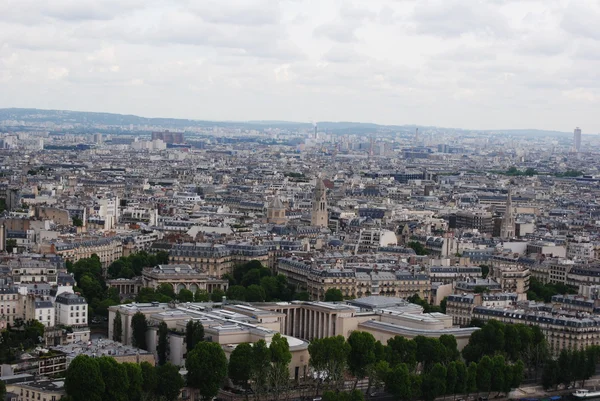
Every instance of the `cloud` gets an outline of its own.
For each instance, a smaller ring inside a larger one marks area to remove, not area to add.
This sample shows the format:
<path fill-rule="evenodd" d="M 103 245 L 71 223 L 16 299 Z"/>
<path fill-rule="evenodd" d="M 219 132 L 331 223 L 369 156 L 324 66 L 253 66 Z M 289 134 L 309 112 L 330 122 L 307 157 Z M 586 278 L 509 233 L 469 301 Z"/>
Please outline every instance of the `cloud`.
<path fill-rule="evenodd" d="M 596 27 L 600 12 L 598 0 L 566 0 L 561 2 L 505 0 L 227 0 L 107 0 L 92 2 L 76 0 L 7 0 L 0 2 L 0 81 L 3 85 L 0 107 L 21 106 L 86 109 L 147 115 L 232 120 L 266 119 L 311 120 L 347 119 L 399 124 L 406 123 L 484 128 L 526 127 L 570 129 L 574 121 L 592 131 L 600 131 L 596 110 L 600 94 L 600 36 Z"/>
<path fill-rule="evenodd" d="M 344 43 L 349 43 L 354 42 L 358 40 L 355 33 L 356 27 L 352 26 L 348 24 L 344 24 L 340 22 L 324 24 L 320 26 L 315 29 L 314 34 L 316 38 L 325 38 L 329 39 L 333 41 Z"/>
<path fill-rule="evenodd" d="M 600 32 L 598 29 L 598 22 L 600 19 L 600 5 L 598 2 L 594 2 L 581 0 L 582 1 L 571 1 L 564 12 L 561 27 L 566 31 L 576 36 L 598 40 L 600 40 Z"/>
<path fill-rule="evenodd" d="M 440 37 L 454 37 L 470 33 L 481 35 L 505 37 L 511 33 L 505 17 L 495 8 L 484 2 L 466 2 L 459 0 L 424 0 L 415 7 L 412 19 L 415 24 L 416 33 L 432 35 Z"/>
<path fill-rule="evenodd" d="M 322 60 L 327 62 L 338 63 L 356 63 L 365 61 L 367 59 L 365 57 L 358 54 L 353 48 L 348 46 L 336 45 L 323 55 Z"/>

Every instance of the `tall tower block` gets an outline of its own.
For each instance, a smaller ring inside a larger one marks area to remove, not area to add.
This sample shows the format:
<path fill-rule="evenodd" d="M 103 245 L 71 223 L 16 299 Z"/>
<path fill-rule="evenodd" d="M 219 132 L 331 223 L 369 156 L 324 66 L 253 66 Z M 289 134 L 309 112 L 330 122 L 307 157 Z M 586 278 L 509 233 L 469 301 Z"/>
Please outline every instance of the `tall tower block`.
<path fill-rule="evenodd" d="M 313 197 L 312 211 L 311 216 L 311 226 L 326 227 L 328 226 L 328 211 L 326 193 L 326 188 L 322 180 L 318 177 Z"/>
<path fill-rule="evenodd" d="M 506 205 L 506 210 L 503 218 L 501 224 L 501 233 L 500 235 L 501 239 L 512 239 L 515 235 L 515 220 L 513 215 L 512 204 L 512 197 L 511 190 L 509 187 Z"/>
<path fill-rule="evenodd" d="M 575 152 L 579 153 L 581 149 L 581 138 L 582 132 L 580 128 L 578 127 L 576 127 L 574 131 L 574 148 Z"/>

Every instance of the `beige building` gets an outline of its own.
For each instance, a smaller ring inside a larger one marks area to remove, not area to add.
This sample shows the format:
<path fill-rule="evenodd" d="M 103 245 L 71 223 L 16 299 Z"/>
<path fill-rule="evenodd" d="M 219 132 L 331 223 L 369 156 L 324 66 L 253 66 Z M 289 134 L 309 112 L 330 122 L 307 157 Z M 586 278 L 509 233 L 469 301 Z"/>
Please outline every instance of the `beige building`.
<path fill-rule="evenodd" d="M 328 289 L 339 289 L 344 297 L 351 298 L 358 298 L 373 295 L 380 295 L 404 298 L 417 294 L 423 299 L 429 300 L 431 295 L 431 283 L 428 275 L 414 274 L 402 271 L 393 272 L 389 271 L 372 272 L 368 273 L 357 272 L 353 269 L 339 267 L 318 269 L 311 262 L 293 258 L 282 258 L 278 260 L 277 273 L 286 276 L 289 282 L 295 285 L 300 289 L 307 291 L 313 300 L 323 300 Z"/>
<path fill-rule="evenodd" d="M 211 277 L 221 278 L 225 273 L 232 273 L 234 265 L 246 263 L 253 260 L 257 260 L 267 267 L 272 267 L 272 262 L 270 255 L 269 248 L 263 245 L 248 243 L 232 243 L 223 244 L 203 243 L 186 243 L 174 245 L 169 252 L 170 256 L 169 259 L 171 263 L 181 264 L 182 263 L 188 264 L 200 270 Z"/>
<path fill-rule="evenodd" d="M 25 295 L 20 294 L 16 287 L 0 287 L 0 329 L 6 329 L 7 324 L 14 325 L 15 319 L 25 319 Z"/>
<path fill-rule="evenodd" d="M 40 381 L 12 384 L 12 392 L 18 395 L 18 401 L 56 401 L 61 399 L 67 395 L 64 388 L 64 381 L 52 381 L 47 380 L 43 381 Z"/>
<path fill-rule="evenodd" d="M 201 290 L 212 293 L 216 288 L 226 292 L 228 285 L 228 281 L 210 276 L 187 264 L 170 264 L 168 265 L 159 265 L 155 267 L 142 269 L 142 286 L 145 287 L 156 289 L 162 284 L 166 284 L 171 285 L 176 293 L 184 289 L 190 290 L 194 294 L 196 291 Z"/>
<path fill-rule="evenodd" d="M 470 324 L 473 317 L 473 309 L 478 306 L 503 307 L 510 307 L 518 302 L 518 295 L 514 293 L 480 294 L 464 294 L 456 294 L 448 296 L 446 307 L 446 314 L 453 318 L 453 324 L 464 327 Z"/>
<path fill-rule="evenodd" d="M 66 260 L 76 262 L 81 259 L 88 258 L 95 254 L 99 257 L 105 271 L 111 263 L 123 256 L 123 249 L 122 240 L 118 237 L 94 237 L 92 238 L 81 238 L 75 241 L 61 241 L 42 244 L 40 248 L 41 253 L 49 253 L 58 255 L 62 257 Z"/>

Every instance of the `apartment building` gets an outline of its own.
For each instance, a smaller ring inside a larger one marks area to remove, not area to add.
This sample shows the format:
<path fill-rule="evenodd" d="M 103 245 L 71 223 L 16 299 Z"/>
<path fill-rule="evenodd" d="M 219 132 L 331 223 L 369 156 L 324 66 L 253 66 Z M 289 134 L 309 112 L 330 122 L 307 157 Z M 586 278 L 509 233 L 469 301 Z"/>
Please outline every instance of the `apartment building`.
<path fill-rule="evenodd" d="M 5 287 L 0 287 L 0 329 L 6 328 L 7 324 L 14 325 L 16 319 L 24 319 L 25 317 L 24 303 L 21 295 L 16 287 Z"/>
<path fill-rule="evenodd" d="M 55 300 L 56 316 L 56 324 L 72 327 L 72 326 L 79 327 L 84 327 L 88 325 L 88 308 L 87 301 L 80 295 L 67 292 L 63 292 L 57 296 Z"/>
<path fill-rule="evenodd" d="M 231 273 L 235 265 L 246 263 L 253 260 L 257 260 L 266 266 L 271 267 L 272 263 L 268 246 L 260 244 L 255 244 L 242 242 L 236 243 L 233 242 L 225 244 L 203 243 L 187 243 L 174 245 L 170 251 L 170 263 L 185 263 L 203 271 L 210 276 L 219 278 L 227 273 Z"/>
<path fill-rule="evenodd" d="M 105 269 L 113 262 L 123 256 L 123 245 L 120 237 L 90 237 L 67 241 L 55 241 L 42 245 L 41 252 L 55 254 L 60 256 L 64 259 L 76 262 L 81 259 L 88 258 L 95 254 L 99 257 L 103 267 Z"/>
<path fill-rule="evenodd" d="M 446 314 L 452 317 L 454 324 L 460 326 L 468 326 L 473 318 L 473 310 L 476 306 L 509 307 L 518 301 L 518 295 L 514 293 L 480 294 L 473 294 L 464 293 L 460 294 L 455 294 L 447 296 L 446 310 Z"/>
<path fill-rule="evenodd" d="M 380 295 L 404 298 L 417 294 L 422 298 L 429 300 L 431 295 L 431 283 L 428 275 L 420 274 L 414 274 L 404 271 L 359 271 L 355 269 L 343 268 L 343 266 L 317 268 L 310 262 L 292 258 L 282 258 L 278 260 L 277 272 L 287 277 L 289 282 L 308 292 L 313 300 L 323 300 L 328 289 L 339 289 L 345 297 L 363 297 L 373 295 Z"/>

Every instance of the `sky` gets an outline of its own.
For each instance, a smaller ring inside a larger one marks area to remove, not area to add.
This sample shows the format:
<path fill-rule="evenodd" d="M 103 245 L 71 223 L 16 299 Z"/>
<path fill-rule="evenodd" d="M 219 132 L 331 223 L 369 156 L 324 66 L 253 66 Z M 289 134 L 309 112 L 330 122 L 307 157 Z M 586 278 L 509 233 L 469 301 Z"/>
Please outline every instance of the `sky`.
<path fill-rule="evenodd" d="M 600 0 L 92 0 L 0 0 L 0 107 L 28 107 L 121 113 L 145 116 L 221 120 L 353 121 L 386 124 L 414 124 L 473 129 L 506 129 L 531 128 L 570 131 L 579 125 L 585 133 L 600 133 Z"/>

